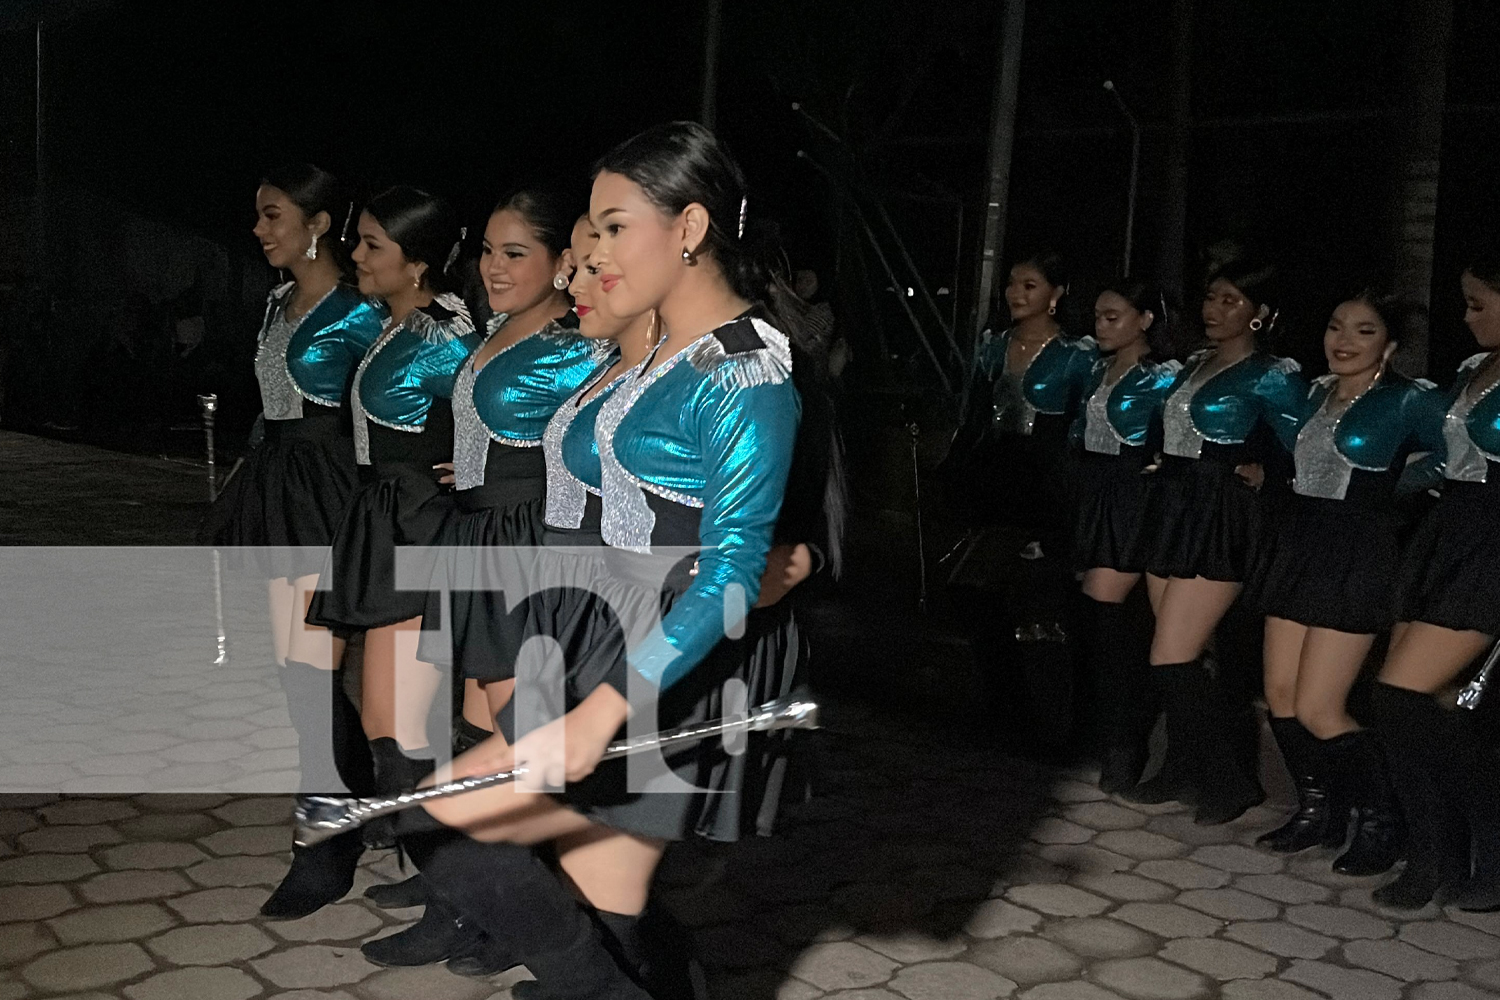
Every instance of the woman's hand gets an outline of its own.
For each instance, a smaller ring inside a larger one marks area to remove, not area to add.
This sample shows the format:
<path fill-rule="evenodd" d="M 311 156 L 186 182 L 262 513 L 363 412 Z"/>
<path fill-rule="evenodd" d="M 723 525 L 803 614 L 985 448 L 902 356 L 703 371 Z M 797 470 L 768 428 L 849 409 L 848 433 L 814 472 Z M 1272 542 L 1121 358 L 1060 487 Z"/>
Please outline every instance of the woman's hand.
<path fill-rule="evenodd" d="M 528 772 L 518 780 L 521 787 L 533 791 L 561 788 L 565 783 L 582 780 L 594 771 L 611 741 L 630 714 L 628 702 L 612 686 L 602 684 L 576 707 L 561 718 L 532 731 L 515 742 L 509 761 L 501 761 L 501 769 L 523 768 Z"/>
<path fill-rule="evenodd" d="M 442 485 L 450 485 L 455 483 L 456 479 L 454 473 L 454 463 L 449 462 L 445 463 L 438 463 L 432 467 L 436 470 L 442 470 L 448 474 L 438 477 L 438 483 Z"/>
<path fill-rule="evenodd" d="M 808 578 L 812 571 L 812 558 L 809 546 L 800 543 L 796 545 L 777 545 L 772 547 L 768 555 L 766 568 L 761 580 L 760 592 L 755 607 L 762 608 L 774 605 L 796 586 Z"/>
<path fill-rule="evenodd" d="M 1256 463 L 1241 464 L 1234 469 L 1235 473 L 1245 484 L 1258 491 L 1264 485 L 1265 473 L 1263 465 Z"/>

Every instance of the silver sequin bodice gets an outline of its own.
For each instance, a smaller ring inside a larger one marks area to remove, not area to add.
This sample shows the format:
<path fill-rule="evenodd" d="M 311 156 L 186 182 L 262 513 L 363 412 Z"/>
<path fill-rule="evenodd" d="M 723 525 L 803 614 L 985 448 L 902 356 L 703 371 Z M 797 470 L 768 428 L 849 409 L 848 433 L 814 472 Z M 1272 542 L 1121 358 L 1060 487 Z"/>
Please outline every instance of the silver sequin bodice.
<path fill-rule="evenodd" d="M 1191 412 L 1192 398 L 1212 376 L 1204 363 L 1169 396 L 1163 408 L 1164 450 L 1169 455 L 1197 460 L 1201 457 L 1202 447 L 1206 439 L 1199 431 L 1194 423 Z"/>
<path fill-rule="evenodd" d="M 639 481 L 626 470 L 617 457 L 613 447 L 613 437 L 623 419 L 647 389 L 676 366 L 690 351 L 691 347 L 680 352 L 649 372 L 642 371 L 652 361 L 650 356 L 636 369 L 631 372 L 611 397 L 600 407 L 595 426 L 601 466 L 602 504 L 601 535 L 607 544 L 640 552 L 648 552 L 656 518 L 646 499 L 646 493 Z"/>
<path fill-rule="evenodd" d="M 454 424 L 454 472 L 456 489 L 465 490 L 483 485 L 491 435 L 477 412 L 474 401 L 474 388 L 477 376 L 472 354 L 456 376 L 452 400 Z"/>
<path fill-rule="evenodd" d="M 254 361 L 254 368 L 259 387 L 264 415 L 267 420 L 285 420 L 301 418 L 303 414 L 302 399 L 296 388 L 286 362 L 287 347 L 298 326 L 285 318 L 285 310 L 277 307 L 258 346 Z"/>
<path fill-rule="evenodd" d="M 1331 394 L 1299 431 L 1294 451 L 1295 473 L 1293 488 L 1297 494 L 1309 497 L 1337 500 L 1345 500 L 1355 466 L 1337 448 L 1337 434 L 1340 420 L 1352 404 L 1336 402 Z"/>
<path fill-rule="evenodd" d="M 1117 455 L 1122 451 L 1120 438 L 1110 422 L 1108 410 L 1110 394 L 1117 382 L 1104 381 L 1088 399 L 1085 407 L 1084 446 L 1087 451 L 1104 454 Z"/>
<path fill-rule="evenodd" d="M 1445 415 L 1443 427 L 1443 436 L 1446 447 L 1445 478 L 1461 482 L 1485 483 L 1487 479 L 1489 457 L 1473 440 L 1468 429 L 1468 422 L 1474 407 L 1500 383 L 1496 383 L 1477 395 L 1462 391 Z"/>

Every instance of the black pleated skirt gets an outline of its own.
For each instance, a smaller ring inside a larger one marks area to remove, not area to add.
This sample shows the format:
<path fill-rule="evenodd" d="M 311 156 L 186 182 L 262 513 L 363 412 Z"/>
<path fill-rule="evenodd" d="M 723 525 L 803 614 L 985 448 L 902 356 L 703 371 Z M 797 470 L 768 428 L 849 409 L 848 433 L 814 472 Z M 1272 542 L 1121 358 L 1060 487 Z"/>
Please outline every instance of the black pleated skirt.
<path fill-rule="evenodd" d="M 1074 543 L 1074 566 L 1080 570 L 1107 568 L 1129 573 L 1141 572 L 1145 569 L 1152 540 L 1148 515 L 1149 476 L 1143 474 L 1144 448 L 1123 446 L 1120 456 L 1083 451 L 1078 460 L 1078 515 Z"/>
<path fill-rule="evenodd" d="M 1374 634 L 1390 626 L 1395 619 L 1395 592 L 1400 562 L 1397 513 L 1392 507 L 1293 495 L 1276 506 L 1267 525 L 1261 552 L 1247 588 L 1247 599 L 1267 615 L 1309 626 L 1356 634 Z"/>
<path fill-rule="evenodd" d="M 752 830 L 769 831 L 779 801 L 790 733 L 754 734 L 730 742 L 707 740 L 663 756 L 607 761 L 585 780 L 570 784 L 559 799 L 597 823 L 646 837 L 676 840 L 692 834 L 729 842 Z M 557 643 L 557 662 L 564 671 L 561 708 L 572 708 L 602 682 L 621 685 L 626 651 L 642 638 L 644 624 L 659 621 L 691 584 L 692 559 L 678 563 L 661 583 L 660 564 L 606 546 L 595 552 L 544 552 L 547 599 L 527 602 L 527 633 L 548 636 Z M 695 724 L 753 708 L 790 693 L 803 679 L 807 657 L 806 639 L 797 625 L 790 600 L 750 612 L 741 636 L 723 639 L 698 666 L 654 702 L 654 713 L 637 698 L 629 736 Z M 526 698 L 523 686 L 536 683 L 523 667 L 514 697 L 499 718 L 501 731 L 514 738 L 517 710 L 536 712 L 547 696 Z"/>
<path fill-rule="evenodd" d="M 458 677 L 492 681 L 513 677 L 514 661 L 525 638 L 523 597 L 506 593 L 499 583 L 524 567 L 528 553 L 508 551 L 516 547 L 528 549 L 542 544 L 542 517 L 545 501 L 545 468 L 540 449 L 520 449 L 493 443 L 483 486 L 453 493 L 456 514 L 445 522 L 434 544 L 458 550 L 437 562 L 423 617 L 424 632 L 417 649 L 420 660 L 452 667 Z M 447 592 L 445 628 L 443 593 Z"/>
<path fill-rule="evenodd" d="M 226 566 L 271 578 L 297 578 L 318 572 L 358 483 L 352 440 L 341 428 L 338 409 L 306 402 L 302 419 L 266 421 L 264 442 L 252 451 L 226 484 L 199 527 L 198 544 L 239 550 L 225 553 Z"/>
<path fill-rule="evenodd" d="M 1158 471 L 1149 476 L 1148 513 L 1152 536 L 1146 571 L 1161 577 L 1195 578 L 1242 583 L 1247 579 L 1254 564 L 1262 526 L 1263 504 L 1259 493 L 1234 473 L 1234 459 L 1213 454 L 1213 445 L 1204 444 L 1204 457 L 1196 460 L 1167 456 Z"/>
<path fill-rule="evenodd" d="M 1424 518 L 1408 546 L 1402 565 L 1397 613 L 1401 621 L 1420 621 L 1456 630 L 1473 630 L 1500 637 L 1500 463 L 1490 462 L 1487 484 L 1446 481 L 1442 498 Z"/>

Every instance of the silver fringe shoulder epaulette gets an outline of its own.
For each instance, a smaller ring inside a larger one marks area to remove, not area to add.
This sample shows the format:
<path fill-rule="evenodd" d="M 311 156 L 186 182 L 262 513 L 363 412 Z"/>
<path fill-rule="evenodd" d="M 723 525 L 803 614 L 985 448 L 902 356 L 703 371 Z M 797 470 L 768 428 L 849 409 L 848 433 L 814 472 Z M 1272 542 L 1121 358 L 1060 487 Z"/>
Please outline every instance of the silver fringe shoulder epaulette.
<path fill-rule="evenodd" d="M 687 358 L 696 370 L 707 375 L 719 386 L 729 385 L 745 388 L 765 384 L 779 384 L 791 377 L 792 361 L 789 342 L 785 335 L 761 319 L 749 318 L 728 323 L 701 338 L 689 351 Z"/>

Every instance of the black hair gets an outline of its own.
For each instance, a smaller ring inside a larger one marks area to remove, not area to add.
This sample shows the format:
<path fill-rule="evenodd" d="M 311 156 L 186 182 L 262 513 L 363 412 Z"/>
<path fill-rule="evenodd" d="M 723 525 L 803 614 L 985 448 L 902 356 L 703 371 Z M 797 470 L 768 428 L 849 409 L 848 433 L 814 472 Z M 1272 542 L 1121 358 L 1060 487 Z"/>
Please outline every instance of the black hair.
<path fill-rule="evenodd" d="M 426 285 L 433 293 L 455 291 L 461 280 L 459 269 L 455 266 L 462 243 L 463 233 L 451 205 L 443 199 L 410 186 L 396 186 L 375 197 L 366 205 L 365 210 L 385 231 L 391 240 L 398 244 L 407 260 L 427 264 L 423 278 Z"/>
<path fill-rule="evenodd" d="M 330 219 L 330 228 L 319 240 L 320 246 L 333 252 L 342 268 L 348 265 L 348 248 L 354 229 L 354 202 L 349 188 L 332 174 L 312 164 L 301 163 L 287 165 L 267 173 L 260 180 L 260 185 L 275 188 L 285 193 L 309 221 L 320 212 L 326 212 Z"/>
<path fill-rule="evenodd" d="M 1171 329 L 1173 318 L 1161 286 L 1152 280 L 1139 277 L 1118 277 L 1101 285 L 1096 296 L 1105 292 L 1111 292 L 1126 300 L 1138 312 L 1150 312 L 1154 320 L 1145 332 L 1149 353 L 1158 357 L 1170 356 L 1173 342 Z"/>
<path fill-rule="evenodd" d="M 1421 305 L 1381 285 L 1369 285 L 1342 300 L 1346 302 L 1360 302 L 1370 307 L 1377 315 L 1386 329 L 1390 343 L 1400 343 L 1412 330 L 1423 311 Z"/>
<path fill-rule="evenodd" d="M 1055 250 L 1044 249 L 1015 260 L 1011 266 L 1028 265 L 1038 270 L 1050 285 L 1063 288 L 1065 293 L 1070 283 L 1070 273 L 1064 257 Z"/>
<path fill-rule="evenodd" d="M 1500 292 L 1500 246 L 1492 246 L 1477 256 L 1465 267 L 1464 272 L 1470 274 L 1496 292 Z"/>
<path fill-rule="evenodd" d="M 1223 280 L 1234 286 L 1258 311 L 1263 305 L 1275 314 L 1279 305 L 1278 271 L 1274 264 L 1249 256 L 1241 256 L 1226 263 L 1208 277 L 1208 285 L 1217 280 Z"/>
<path fill-rule="evenodd" d="M 559 187 L 540 185 L 524 187 L 511 191 L 497 203 L 491 215 L 507 209 L 515 212 L 524 219 L 553 257 L 558 257 L 570 247 L 571 232 L 579 217 L 577 209 L 582 199 L 570 195 Z"/>
<path fill-rule="evenodd" d="M 807 317 L 810 309 L 787 284 L 789 266 L 781 249 L 779 228 L 771 221 L 750 211 L 745 175 L 722 142 L 700 123 L 679 121 L 654 126 L 615 147 L 594 164 L 593 177 L 605 171 L 621 175 L 637 185 L 656 208 L 669 217 L 679 216 L 690 204 L 701 204 L 709 214 L 708 232 L 694 255 L 709 254 L 736 295 L 763 306 L 773 325 L 788 337 L 794 353 L 793 379 L 803 400 L 803 414 L 781 522 L 785 528 L 803 512 L 817 515 L 819 538 L 791 537 L 790 541 L 820 541 L 836 575 L 839 570 L 846 501 L 837 421 L 828 387 L 826 346 L 815 342 Z"/>

